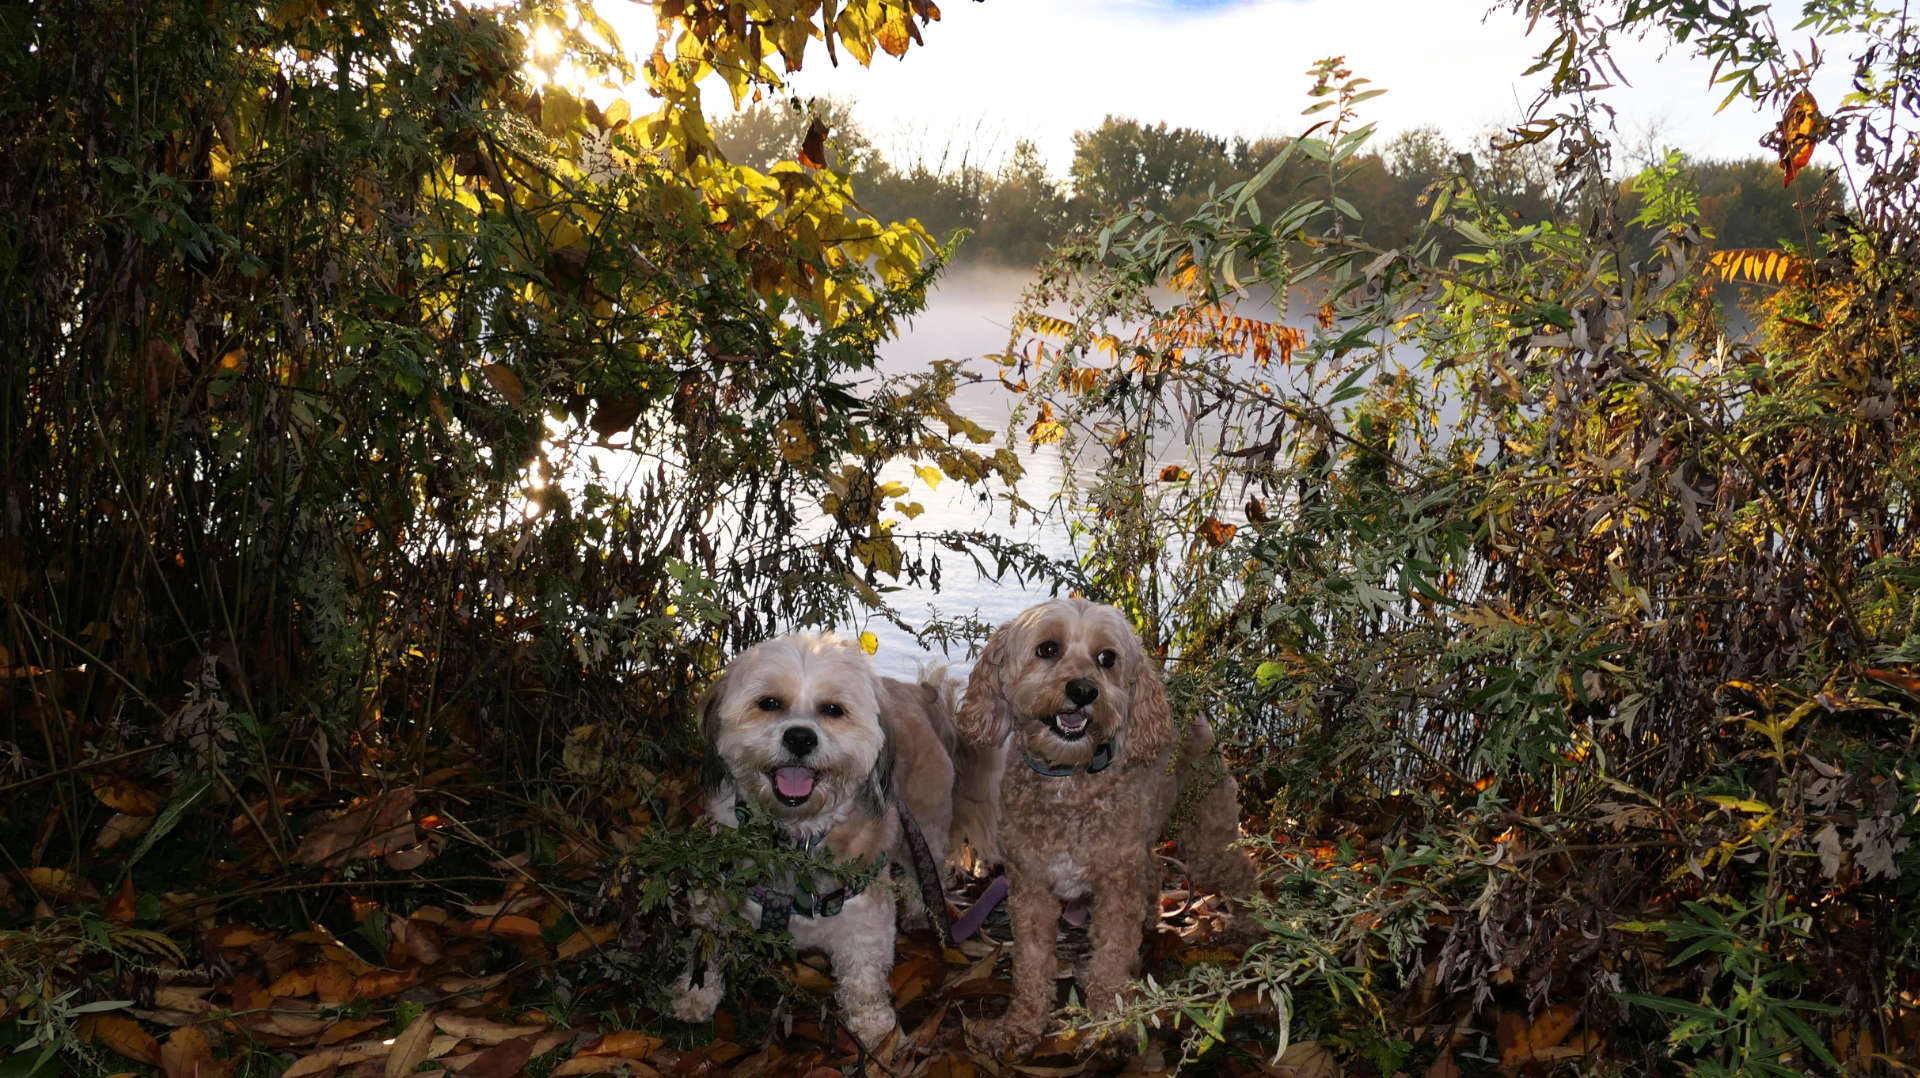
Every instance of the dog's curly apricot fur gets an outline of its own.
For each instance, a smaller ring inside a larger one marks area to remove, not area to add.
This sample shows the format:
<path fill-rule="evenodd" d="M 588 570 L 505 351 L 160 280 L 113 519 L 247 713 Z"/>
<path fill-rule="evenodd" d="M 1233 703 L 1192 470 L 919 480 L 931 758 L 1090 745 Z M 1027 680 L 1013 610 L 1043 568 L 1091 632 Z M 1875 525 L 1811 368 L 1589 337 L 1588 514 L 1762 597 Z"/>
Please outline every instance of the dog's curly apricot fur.
<path fill-rule="evenodd" d="M 1198 886 L 1230 895 L 1248 892 L 1255 882 L 1251 861 L 1233 844 L 1238 835 L 1237 787 L 1219 759 L 1211 727 L 1201 715 L 1176 725 L 1158 671 L 1120 611 L 1080 599 L 1061 599 L 1033 606 L 995 632 L 972 672 L 957 721 L 962 737 L 979 746 L 1011 745 L 1001 781 L 999 843 L 1010 886 L 1015 991 L 1007 1015 L 987 1037 L 996 1050 L 1029 1046 L 1044 1029 L 1053 999 L 1056 930 L 1063 902 L 1091 897 L 1091 956 L 1084 978 L 1085 1000 L 1095 1014 L 1113 1007 L 1137 969 L 1144 929 L 1158 921 L 1159 872 L 1153 850 L 1191 783 L 1192 799 L 1174 837 Z"/>

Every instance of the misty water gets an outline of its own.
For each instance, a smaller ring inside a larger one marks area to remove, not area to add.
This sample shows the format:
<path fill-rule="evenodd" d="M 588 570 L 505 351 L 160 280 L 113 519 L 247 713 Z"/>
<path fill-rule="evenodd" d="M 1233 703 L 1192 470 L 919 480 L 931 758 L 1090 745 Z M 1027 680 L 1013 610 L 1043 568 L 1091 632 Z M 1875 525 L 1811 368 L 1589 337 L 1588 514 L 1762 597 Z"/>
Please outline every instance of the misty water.
<path fill-rule="evenodd" d="M 930 292 L 927 309 L 881 348 L 882 369 L 890 375 L 928 369 L 936 359 L 965 360 L 967 369 L 985 376 L 984 381 L 961 386 L 952 401 L 957 412 L 1001 436 L 994 446 L 1011 443 L 1025 468 L 1018 490 L 1029 502 L 1042 506 L 1059 487 L 1063 471 L 1055 447 L 1029 448 L 1022 437 L 1006 442 L 1005 434 L 1019 398 L 991 377 L 997 366 L 983 356 L 1004 351 L 1027 277 L 1023 272 L 964 267 L 947 272 Z M 903 532 L 979 531 L 1030 545 L 1053 558 L 1072 556 L 1066 522 L 1053 514 L 1041 520 L 1009 520 L 1005 502 L 984 499 L 978 488 L 948 479 L 932 490 L 901 461 L 884 470 L 881 478 L 906 483 L 910 491 L 898 500 L 923 504 L 925 513 L 896 527 Z M 983 578 L 964 555 L 943 551 L 942 588 L 904 587 L 887 597 L 905 621 L 918 627 L 937 614 L 943 617 L 971 616 L 996 626 L 1051 593 L 1045 581 L 1020 582 L 1011 574 L 999 581 Z M 882 675 L 912 678 L 929 662 L 950 664 L 956 674 L 970 667 L 970 657 L 960 645 L 950 654 L 925 651 L 913 637 L 879 616 L 839 628 L 847 636 L 870 630 L 880 641 L 873 661 Z"/>
<path fill-rule="evenodd" d="M 984 380 L 961 386 L 952 402 L 958 412 L 999 436 L 986 450 L 1010 444 L 1025 468 L 1017 490 L 1029 504 L 1047 510 L 1038 520 L 1025 513 L 1010 521 L 1005 501 L 985 498 L 978 489 L 949 479 L 933 490 L 913 475 L 909 462 L 895 462 L 880 477 L 906 484 L 909 492 L 898 500 L 922 504 L 926 512 L 896 526 L 896 533 L 980 532 L 1029 545 L 1052 558 L 1070 560 L 1075 555 L 1065 508 L 1054 504 L 1065 474 L 1059 445 L 1030 448 L 1024 435 L 1027 415 L 1010 441 L 1006 435 L 1020 398 L 993 377 L 999 367 L 983 356 L 1007 350 L 1011 322 L 1029 278 L 1025 272 L 961 267 L 945 274 L 929 295 L 928 308 L 881 348 L 881 366 L 888 374 L 925 370 L 935 359 L 961 360 Z M 933 618 L 969 617 L 997 626 L 1054 592 L 1048 580 L 1020 581 L 1012 572 L 999 580 L 984 578 L 965 555 L 942 550 L 942 588 L 902 587 L 887 597 L 906 623 L 920 628 Z M 876 615 L 837 629 L 847 636 L 870 630 L 880 641 L 873 660 L 880 674 L 912 678 L 928 663 L 946 663 L 956 673 L 964 673 L 972 663 L 964 645 L 955 645 L 952 653 L 928 652 L 914 637 Z M 1195 451 L 1205 453 L 1219 432 L 1210 425 L 1203 431 L 1163 433 L 1153 441 L 1159 462 L 1185 461 L 1191 468 Z M 1280 312 L 1250 302 L 1242 312 L 1255 318 L 1280 318 Z M 1251 373 L 1251 360 L 1234 362 L 1241 374 Z M 1273 371 L 1276 381 L 1290 377 Z"/>

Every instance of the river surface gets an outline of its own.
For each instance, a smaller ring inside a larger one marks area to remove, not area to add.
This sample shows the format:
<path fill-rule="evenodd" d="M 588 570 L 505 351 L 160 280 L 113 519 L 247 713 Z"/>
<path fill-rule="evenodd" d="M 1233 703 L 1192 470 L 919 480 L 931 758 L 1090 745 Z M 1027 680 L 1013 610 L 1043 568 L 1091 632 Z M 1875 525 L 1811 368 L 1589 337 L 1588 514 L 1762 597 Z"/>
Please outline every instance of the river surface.
<path fill-rule="evenodd" d="M 969 369 L 988 376 L 997 367 L 982 356 L 1006 350 L 1011 319 L 1020 302 L 1026 275 L 1009 271 L 963 268 L 947 273 L 929 294 L 928 308 L 881 349 L 882 369 L 891 374 L 925 370 L 937 359 L 965 360 Z M 896 527 L 903 532 L 980 531 L 1031 545 L 1051 557 L 1068 558 L 1073 552 L 1065 520 L 1055 513 L 1040 520 L 1009 520 L 1004 501 L 983 501 L 978 488 L 948 479 L 932 490 L 902 462 L 882 472 L 882 479 L 906 482 L 910 491 L 898 500 L 923 504 L 925 513 Z M 982 577 L 964 555 L 942 551 L 942 588 L 937 592 L 925 587 L 903 588 L 887 597 L 906 621 L 918 627 L 933 617 L 971 617 L 998 626 L 1051 593 L 1045 581 L 1022 583 L 1011 574 L 999 581 Z M 845 636 L 869 630 L 880 640 L 873 661 L 883 675 L 912 678 L 928 663 L 947 663 L 959 675 L 972 665 L 965 645 L 955 645 L 952 653 L 925 651 L 913 637 L 879 616 L 838 627 Z M 998 442 L 977 448 L 989 451 L 1006 443 L 1005 434 L 1019 397 L 993 380 L 962 386 L 953 400 L 957 412 L 1000 436 Z M 1011 443 L 1025 468 L 1018 490 L 1028 501 L 1041 506 L 1058 490 L 1063 472 L 1056 447 L 1029 448 L 1022 436 Z"/>

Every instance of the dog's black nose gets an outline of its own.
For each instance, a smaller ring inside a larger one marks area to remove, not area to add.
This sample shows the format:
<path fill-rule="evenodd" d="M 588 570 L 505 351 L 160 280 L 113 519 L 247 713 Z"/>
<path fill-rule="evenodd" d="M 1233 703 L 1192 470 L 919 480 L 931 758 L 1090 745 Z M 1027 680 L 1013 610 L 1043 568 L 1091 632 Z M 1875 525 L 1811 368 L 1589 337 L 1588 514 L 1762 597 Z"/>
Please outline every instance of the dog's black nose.
<path fill-rule="evenodd" d="M 1070 702 L 1077 707 L 1085 707 L 1096 699 L 1098 695 L 1098 687 L 1091 679 L 1083 678 L 1076 678 L 1067 682 L 1065 686 L 1065 693 Z"/>
<path fill-rule="evenodd" d="M 815 731 L 802 725 L 785 729 L 781 738 L 782 745 L 796 757 L 804 757 L 812 752 L 818 745 L 819 738 Z"/>

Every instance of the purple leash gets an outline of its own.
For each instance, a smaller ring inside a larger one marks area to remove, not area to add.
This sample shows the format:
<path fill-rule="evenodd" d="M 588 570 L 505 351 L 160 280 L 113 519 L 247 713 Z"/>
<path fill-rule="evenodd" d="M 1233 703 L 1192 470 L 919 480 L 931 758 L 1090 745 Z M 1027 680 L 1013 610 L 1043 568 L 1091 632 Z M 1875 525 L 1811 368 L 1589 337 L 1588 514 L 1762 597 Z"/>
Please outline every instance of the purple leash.
<path fill-rule="evenodd" d="M 960 918 L 951 925 L 952 940 L 957 943 L 968 938 L 977 931 L 990 913 L 1005 897 L 1008 891 L 1008 884 L 1005 875 L 1001 874 L 992 879 L 979 897 Z"/>

